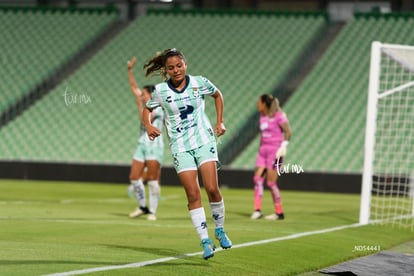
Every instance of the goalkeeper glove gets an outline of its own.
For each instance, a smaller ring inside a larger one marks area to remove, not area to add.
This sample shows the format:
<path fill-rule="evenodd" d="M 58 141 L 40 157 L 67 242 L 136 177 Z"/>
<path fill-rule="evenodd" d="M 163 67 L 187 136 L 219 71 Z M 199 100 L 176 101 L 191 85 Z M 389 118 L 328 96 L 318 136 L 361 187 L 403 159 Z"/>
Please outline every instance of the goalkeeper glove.
<path fill-rule="evenodd" d="M 287 153 L 287 149 L 289 142 L 286 140 L 284 140 L 278 150 L 276 154 L 276 159 L 281 158 L 279 157 L 284 157 Z"/>

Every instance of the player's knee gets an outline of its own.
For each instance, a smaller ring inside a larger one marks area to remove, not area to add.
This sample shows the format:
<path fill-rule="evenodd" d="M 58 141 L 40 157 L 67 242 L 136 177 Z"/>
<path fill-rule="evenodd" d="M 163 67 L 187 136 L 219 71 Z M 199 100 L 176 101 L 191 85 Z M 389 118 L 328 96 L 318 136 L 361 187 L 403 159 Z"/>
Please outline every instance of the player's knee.
<path fill-rule="evenodd" d="M 263 184 L 263 180 L 264 180 L 262 177 L 258 176 L 253 176 L 253 183 L 256 185 L 261 185 Z"/>
<path fill-rule="evenodd" d="M 197 203 L 201 203 L 201 196 L 199 192 L 193 191 L 187 191 L 186 196 L 187 194 L 187 199 L 189 206 L 193 206 L 192 205 Z"/>
<path fill-rule="evenodd" d="M 268 181 L 267 183 L 267 187 L 270 188 L 278 187 L 277 186 L 275 182 L 272 182 Z"/>
<path fill-rule="evenodd" d="M 194 197 L 190 197 L 186 200 L 188 201 L 188 207 L 192 209 L 195 207 L 193 206 L 201 206 L 201 198 Z"/>
<path fill-rule="evenodd" d="M 139 174 L 137 172 L 131 171 L 129 177 L 129 178 L 132 182 L 134 180 L 138 180 L 139 178 Z"/>
<path fill-rule="evenodd" d="M 153 181 L 158 179 L 158 175 L 155 173 L 147 173 L 147 180 L 149 181 Z"/>
<path fill-rule="evenodd" d="M 222 197 L 221 193 L 218 187 L 210 189 L 206 189 L 206 192 L 208 196 L 210 202 L 217 202 L 221 201 Z"/>

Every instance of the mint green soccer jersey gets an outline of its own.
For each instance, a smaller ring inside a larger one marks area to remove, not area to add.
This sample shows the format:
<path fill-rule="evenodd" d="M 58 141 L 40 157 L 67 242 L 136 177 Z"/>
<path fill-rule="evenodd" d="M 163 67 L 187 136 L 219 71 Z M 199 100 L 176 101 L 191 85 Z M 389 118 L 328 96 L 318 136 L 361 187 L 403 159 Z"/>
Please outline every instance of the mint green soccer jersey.
<path fill-rule="evenodd" d="M 216 141 L 212 126 L 204 110 L 205 106 L 205 96 L 214 94 L 217 90 L 216 86 L 204 77 L 187 75 L 186 78 L 186 87 L 180 91 L 176 90 L 169 81 L 156 85 L 155 91 L 153 92 L 151 100 L 147 102 L 147 107 L 151 109 L 161 106 L 164 112 L 165 123 L 172 153 L 184 152 L 195 149 L 210 142 Z"/>
<path fill-rule="evenodd" d="M 152 141 L 149 138 L 146 132 L 145 126 L 141 123 L 140 131 L 140 135 L 138 139 L 138 143 L 144 145 L 148 147 L 157 147 L 162 148 L 164 147 L 164 143 L 162 135 L 161 135 Z M 159 129 L 162 130 L 163 125 L 164 121 L 164 117 L 163 110 L 160 108 L 154 108 L 156 109 L 152 110 L 151 115 L 152 124 Z"/>

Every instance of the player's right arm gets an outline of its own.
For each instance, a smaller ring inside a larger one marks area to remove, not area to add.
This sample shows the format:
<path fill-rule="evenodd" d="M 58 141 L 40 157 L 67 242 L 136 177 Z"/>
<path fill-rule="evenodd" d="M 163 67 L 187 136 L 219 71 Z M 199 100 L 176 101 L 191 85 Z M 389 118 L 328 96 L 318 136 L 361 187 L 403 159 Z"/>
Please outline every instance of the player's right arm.
<path fill-rule="evenodd" d="M 143 112 L 144 110 L 142 98 L 142 92 L 139 88 L 134 78 L 132 70 L 134 65 L 136 61 L 136 57 L 134 57 L 127 63 L 128 65 L 128 78 L 131 90 L 134 95 L 135 96 L 138 109 L 139 116 L 142 123 L 144 124 L 143 119 Z"/>

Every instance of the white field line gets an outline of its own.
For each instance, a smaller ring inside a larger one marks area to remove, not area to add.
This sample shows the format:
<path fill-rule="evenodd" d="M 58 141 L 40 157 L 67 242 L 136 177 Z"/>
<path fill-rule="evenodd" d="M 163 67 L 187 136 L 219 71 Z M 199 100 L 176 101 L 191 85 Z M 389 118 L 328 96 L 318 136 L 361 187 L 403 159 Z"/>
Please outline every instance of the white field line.
<path fill-rule="evenodd" d="M 122 265 L 117 265 L 100 267 L 84 269 L 65 272 L 43 275 L 46 276 L 60 276 L 79 275 L 89 273 L 104 271 L 124 269 L 141 267 L 154 264 L 167 262 L 193 256 L 200 255 L 204 252 L 195 252 L 193 253 L 189 253 L 177 256 L 168 257 L 151 260 L 135 263 L 126 264 Z M 354 224 L 346 225 L 330 228 L 318 230 L 299 233 L 293 234 L 286 236 L 269 239 L 261 240 L 239 244 L 233 245 L 232 249 L 257 245 L 299 238 L 314 235 L 327 233 L 341 230 L 345 229 L 358 227 L 363 225 L 356 223 Z M 220 248 L 215 251 L 217 252 L 224 250 Z"/>

